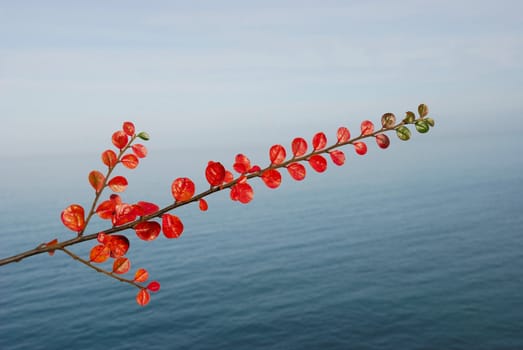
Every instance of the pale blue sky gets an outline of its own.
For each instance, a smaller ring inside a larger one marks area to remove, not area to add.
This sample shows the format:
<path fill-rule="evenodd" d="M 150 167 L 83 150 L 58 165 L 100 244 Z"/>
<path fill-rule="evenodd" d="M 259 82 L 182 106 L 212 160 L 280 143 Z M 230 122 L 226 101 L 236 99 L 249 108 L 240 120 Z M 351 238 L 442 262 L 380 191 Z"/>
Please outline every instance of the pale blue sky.
<path fill-rule="evenodd" d="M 42 153 L 99 151 L 108 146 L 110 133 L 125 120 L 133 120 L 140 130 L 150 131 L 155 148 L 175 148 L 198 144 L 209 147 L 225 144 L 245 150 L 247 145 L 269 145 L 320 130 L 333 132 L 340 124 L 356 129 L 362 119 L 378 120 L 381 114 L 389 111 L 400 114 L 422 102 L 427 103 L 442 130 L 451 130 L 451 122 L 471 132 L 488 133 L 502 121 L 522 130 L 523 92 L 523 1 L 513 1 L 164 1 L 0 1 L 0 119 L 2 123 L 0 155 Z"/>

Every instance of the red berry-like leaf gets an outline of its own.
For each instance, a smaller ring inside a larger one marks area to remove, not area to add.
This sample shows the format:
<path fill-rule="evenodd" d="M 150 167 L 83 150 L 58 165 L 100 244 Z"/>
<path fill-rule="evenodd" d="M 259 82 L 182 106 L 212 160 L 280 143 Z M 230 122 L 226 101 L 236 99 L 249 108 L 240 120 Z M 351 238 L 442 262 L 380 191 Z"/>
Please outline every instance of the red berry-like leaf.
<path fill-rule="evenodd" d="M 320 172 L 324 172 L 327 168 L 327 162 L 325 158 L 323 156 L 319 155 L 314 155 L 309 158 L 309 163 L 312 168 L 316 171 L 322 173 Z"/>
<path fill-rule="evenodd" d="M 250 202 L 253 198 L 254 194 L 252 187 L 246 182 L 238 182 L 237 184 L 232 187 L 231 186 L 231 191 L 230 195 L 232 200 L 238 201 L 244 204 L 246 204 Z"/>
<path fill-rule="evenodd" d="M 116 258 L 113 264 L 113 268 L 112 272 L 118 274 L 123 274 L 127 273 L 130 269 L 131 265 L 129 259 L 125 257 Z"/>
<path fill-rule="evenodd" d="M 225 172 L 224 183 L 228 183 L 234 180 L 234 176 L 230 171 L 226 170 Z"/>
<path fill-rule="evenodd" d="M 146 282 L 148 279 L 148 272 L 146 269 L 140 268 L 135 272 L 134 279 L 135 282 L 140 283 Z"/>
<path fill-rule="evenodd" d="M 129 169 L 134 169 L 138 166 L 139 162 L 139 160 L 137 156 L 133 154 L 125 154 L 121 159 L 122 164 Z"/>
<path fill-rule="evenodd" d="M 85 226 L 85 216 L 83 207 L 77 204 L 73 204 L 68 207 L 62 211 L 61 215 L 61 219 L 64 225 L 72 231 L 79 232 L 83 230 Z"/>
<path fill-rule="evenodd" d="M 146 306 L 150 301 L 150 294 L 147 289 L 143 288 L 142 290 L 141 288 L 136 297 L 136 302 L 141 306 Z"/>
<path fill-rule="evenodd" d="M 104 185 L 105 177 L 101 172 L 94 170 L 89 173 L 88 179 L 91 185 L 97 193 L 101 191 L 103 189 Z"/>
<path fill-rule="evenodd" d="M 123 125 L 122 129 L 126 135 L 131 136 L 133 136 L 135 133 L 135 127 L 133 123 L 128 121 L 127 121 L 123 123 Z"/>
<path fill-rule="evenodd" d="M 345 154 L 340 150 L 334 150 L 330 152 L 329 152 L 331 159 L 333 162 L 335 164 L 339 166 L 343 165 L 345 162 Z"/>
<path fill-rule="evenodd" d="M 131 147 L 135 155 L 139 158 L 144 158 L 147 156 L 148 152 L 146 146 L 145 146 L 142 144 L 135 144 L 131 146 Z"/>
<path fill-rule="evenodd" d="M 136 214 L 138 216 L 143 216 L 152 214 L 156 212 L 160 209 L 159 206 L 153 203 L 142 201 L 140 201 L 135 204 Z"/>
<path fill-rule="evenodd" d="M 147 221 L 145 222 L 141 222 L 137 224 L 134 228 L 135 231 L 137 236 L 141 239 L 147 241 L 151 241 L 157 238 L 159 234 L 161 231 L 161 226 L 158 222 L 152 221 Z"/>
<path fill-rule="evenodd" d="M 306 175 L 306 168 L 300 163 L 292 163 L 287 166 L 287 169 L 290 176 L 294 179 L 298 181 L 300 181 L 304 179 Z"/>
<path fill-rule="evenodd" d="M 372 122 L 368 120 L 364 120 L 361 124 L 361 135 L 369 135 L 373 133 L 374 131 L 374 126 Z"/>
<path fill-rule="evenodd" d="M 337 135 L 338 143 L 342 143 L 347 142 L 350 138 L 350 131 L 345 127 L 339 127 L 337 133 Z"/>
<path fill-rule="evenodd" d="M 179 202 L 184 201 L 191 199 L 195 192 L 195 186 L 192 180 L 188 178 L 184 177 L 185 178 L 178 178 L 174 180 L 171 186 L 171 191 L 173 196 L 175 200 Z"/>
<path fill-rule="evenodd" d="M 130 244 L 128 238 L 122 235 L 108 235 L 108 236 L 103 244 L 110 249 L 110 256 L 113 258 L 117 258 L 121 257 L 125 255 L 129 249 Z"/>
<path fill-rule="evenodd" d="M 261 167 L 259 165 L 255 165 L 251 167 L 248 171 L 248 173 L 254 173 L 260 171 L 261 171 Z"/>
<path fill-rule="evenodd" d="M 199 209 L 202 211 L 207 211 L 208 209 L 208 204 L 206 200 L 202 198 L 199 201 Z"/>
<path fill-rule="evenodd" d="M 128 136 L 124 131 L 120 130 L 115 132 L 114 132 L 112 136 L 112 141 L 113 145 L 119 149 L 122 149 L 127 145 L 128 141 Z"/>
<path fill-rule="evenodd" d="M 106 261 L 110 256 L 111 250 L 110 252 L 110 248 L 105 245 L 100 244 L 93 247 L 90 252 L 90 261 L 93 262 L 98 263 L 102 263 Z"/>
<path fill-rule="evenodd" d="M 115 213 L 113 217 L 112 218 L 113 225 L 118 226 L 134 221 L 136 219 L 137 215 L 136 211 L 132 205 L 124 203 L 120 203 L 122 204 L 117 204 L 115 207 Z"/>
<path fill-rule="evenodd" d="M 274 189 L 280 186 L 282 179 L 282 177 L 279 171 L 275 169 L 267 169 L 261 176 L 261 177 L 263 181 L 269 188 Z"/>
<path fill-rule="evenodd" d="M 250 161 L 248 157 L 242 154 L 237 154 L 235 158 L 235 162 L 233 165 L 233 169 L 237 172 L 242 174 L 248 172 L 250 168 L 251 170 L 251 165 Z"/>
<path fill-rule="evenodd" d="M 109 188 L 113 191 L 116 192 L 124 192 L 128 185 L 128 182 L 126 178 L 122 176 L 115 176 L 115 177 L 111 179 L 108 183 Z"/>
<path fill-rule="evenodd" d="M 162 226 L 163 232 L 166 237 L 170 239 L 173 238 L 178 238 L 183 232 L 184 227 L 182 222 L 177 216 L 169 214 L 163 214 L 162 217 Z"/>
<path fill-rule="evenodd" d="M 117 157 L 116 153 L 112 150 L 106 150 L 102 153 L 101 157 L 102 161 L 106 166 L 110 167 L 114 167 L 117 163 Z"/>
<path fill-rule="evenodd" d="M 150 291 L 153 292 L 158 292 L 160 289 L 160 283 L 156 281 L 153 281 L 149 283 L 146 288 Z"/>
<path fill-rule="evenodd" d="M 298 137 L 292 141 L 292 142 L 291 146 L 294 157 L 298 157 L 302 156 L 307 152 L 307 148 L 308 148 L 307 142 L 304 138 Z"/>
<path fill-rule="evenodd" d="M 367 152 L 367 147 L 365 143 L 363 142 L 354 142 L 354 144 L 355 150 L 358 155 L 365 155 Z"/>
<path fill-rule="evenodd" d="M 223 165 L 219 162 L 217 162 L 209 161 L 205 171 L 205 176 L 207 180 L 211 186 L 218 186 L 222 184 L 223 184 L 225 178 L 226 172 L 226 171 Z"/>
<path fill-rule="evenodd" d="M 376 136 L 376 141 L 377 143 L 380 148 L 384 149 L 388 148 L 390 144 L 390 140 L 388 136 L 384 134 L 379 134 L 377 135 Z"/>
<path fill-rule="evenodd" d="M 280 164 L 284 161 L 286 156 L 286 152 L 285 148 L 281 145 L 273 145 L 270 149 L 269 154 L 271 163 L 274 164 Z"/>
<path fill-rule="evenodd" d="M 327 139 L 326 135 L 322 132 L 317 132 L 319 133 L 315 134 L 312 140 L 312 142 L 314 150 L 319 150 L 323 149 L 326 145 L 327 143 Z"/>

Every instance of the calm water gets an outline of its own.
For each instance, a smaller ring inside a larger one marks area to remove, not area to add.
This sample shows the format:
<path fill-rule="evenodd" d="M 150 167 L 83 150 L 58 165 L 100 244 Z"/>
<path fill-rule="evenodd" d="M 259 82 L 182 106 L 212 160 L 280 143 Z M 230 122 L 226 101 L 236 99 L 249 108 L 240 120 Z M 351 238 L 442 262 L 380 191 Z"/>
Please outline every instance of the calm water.
<path fill-rule="evenodd" d="M 514 155 L 516 143 L 505 139 L 495 150 L 479 145 L 444 143 L 435 136 L 431 143 L 421 136 L 412 145 L 394 144 L 385 153 L 374 150 L 364 159 L 350 155 L 346 167 L 330 167 L 324 175 L 312 174 L 302 183 L 294 183 L 286 177 L 280 190 L 269 190 L 257 184 L 255 200 L 246 207 L 229 201 L 225 192 L 210 198 L 207 214 L 190 207 L 179 211 L 187 229 L 181 239 L 174 241 L 161 239 L 148 243 L 132 239 L 130 255 L 134 268 L 144 267 L 163 284 L 161 292 L 153 294 L 151 304 L 142 309 L 133 302 L 136 290 L 91 271 L 58 252 L 53 258 L 42 255 L 0 268 L 0 349 L 52 349 L 59 348 L 96 349 L 168 349 L 523 349 L 523 161 Z M 97 155 L 74 159 L 69 157 L 6 159 L 0 194 L 0 255 L 4 257 L 55 237 L 62 239 L 72 236 L 61 227 L 57 214 L 69 203 L 78 202 L 87 206 L 90 195 L 85 176 L 98 162 Z M 154 200 L 163 205 L 170 201 L 168 187 L 174 177 L 189 175 L 201 184 L 203 164 L 209 159 L 193 155 L 195 166 L 189 168 L 181 152 L 180 161 L 164 161 L 176 155 L 154 155 L 130 179 L 128 200 Z M 92 243 L 76 248 L 84 256 Z"/>

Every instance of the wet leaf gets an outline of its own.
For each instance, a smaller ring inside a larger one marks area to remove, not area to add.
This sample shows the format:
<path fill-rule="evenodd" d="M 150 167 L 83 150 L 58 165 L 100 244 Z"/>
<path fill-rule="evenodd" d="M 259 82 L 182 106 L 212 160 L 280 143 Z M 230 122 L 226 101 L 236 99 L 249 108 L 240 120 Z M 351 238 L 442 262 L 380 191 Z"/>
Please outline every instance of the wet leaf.
<path fill-rule="evenodd" d="M 123 274 L 127 273 L 130 269 L 131 265 L 129 259 L 125 257 L 121 257 L 114 260 L 113 264 L 113 268 L 112 272 L 116 274 Z"/>
<path fill-rule="evenodd" d="M 416 130 L 420 133 L 426 133 L 428 132 L 430 128 L 429 124 L 426 120 L 422 119 L 415 122 L 415 126 Z"/>
<path fill-rule="evenodd" d="M 403 141 L 406 141 L 410 139 L 411 135 L 410 130 L 405 126 L 401 126 L 396 129 L 396 133 L 399 139 Z"/>
<path fill-rule="evenodd" d="M 281 145 L 277 144 L 279 145 L 273 145 L 270 149 L 269 154 L 271 163 L 274 164 L 280 164 L 284 161 L 286 157 L 286 153 L 285 148 Z"/>
<path fill-rule="evenodd" d="M 68 228 L 73 231 L 78 232 L 82 231 L 85 226 L 85 216 L 83 207 L 77 204 L 72 204 L 62 211 L 61 216 L 62 223 Z"/>
<path fill-rule="evenodd" d="M 225 177 L 226 171 L 223 165 L 219 162 L 217 162 L 209 161 L 205 171 L 205 176 L 207 180 L 211 186 L 218 186 L 222 184 L 223 184 Z"/>
<path fill-rule="evenodd" d="M 112 136 L 112 141 L 113 145 L 119 149 L 122 149 L 127 145 L 128 141 L 128 137 L 126 133 L 124 131 L 120 130 L 115 132 L 114 132 Z"/>
<path fill-rule="evenodd" d="M 304 179 L 306 175 L 306 168 L 300 163 L 292 163 L 287 166 L 287 169 L 290 176 L 295 180 L 300 181 Z"/>
<path fill-rule="evenodd" d="M 89 173 L 89 174 L 88 178 L 89 182 L 96 192 L 96 193 L 100 192 L 103 188 L 104 187 L 105 177 L 101 172 L 94 170 Z"/>
<path fill-rule="evenodd" d="M 134 228 L 136 235 L 141 239 L 147 241 L 151 241 L 157 238 L 161 231 L 161 226 L 158 222 L 152 221 L 144 221 L 146 222 L 141 222 L 137 224 Z"/>
<path fill-rule="evenodd" d="M 418 113 L 421 118 L 423 118 L 428 115 L 429 109 L 428 111 L 428 106 L 424 104 L 420 104 L 418 107 Z"/>
<path fill-rule="evenodd" d="M 93 262 L 98 263 L 102 263 L 106 261 L 110 256 L 110 248 L 105 245 L 101 245 L 101 244 L 93 247 L 90 252 L 90 261 Z"/>
<path fill-rule="evenodd" d="M 316 171 L 322 173 L 320 172 L 324 172 L 327 168 L 327 162 L 325 158 L 323 156 L 319 155 L 314 155 L 309 158 L 309 163 L 312 168 Z"/>
<path fill-rule="evenodd" d="M 365 155 L 367 152 L 367 147 L 365 143 L 363 142 L 354 142 L 354 144 L 355 150 L 358 155 Z"/>
<path fill-rule="evenodd" d="M 113 191 L 116 192 L 124 192 L 126 189 L 128 185 L 127 179 L 125 177 L 121 176 L 115 176 L 115 177 L 111 179 L 108 183 L 109 188 Z"/>
<path fill-rule="evenodd" d="M 326 145 L 327 143 L 327 139 L 326 135 L 322 132 L 317 132 L 313 137 L 312 141 L 313 149 L 315 150 L 319 150 L 323 149 Z"/>
<path fill-rule="evenodd" d="M 174 180 L 171 186 L 171 191 L 173 196 L 175 200 L 179 202 L 186 201 L 192 198 L 195 192 L 195 186 L 192 180 L 188 178 L 184 177 L 182 178 L 178 178 Z"/>
<path fill-rule="evenodd" d="M 116 153 L 112 150 L 105 150 L 102 154 L 101 159 L 102 157 L 102 161 L 106 166 L 110 167 L 114 167 L 117 163 L 117 157 Z"/>
<path fill-rule="evenodd" d="M 131 147 L 135 155 L 139 158 L 144 158 L 147 156 L 148 152 L 147 147 L 142 144 L 135 144 L 131 146 Z"/>
<path fill-rule="evenodd" d="M 292 142 L 291 146 L 294 157 L 300 157 L 304 155 L 307 151 L 308 145 L 307 146 L 307 142 L 304 138 L 298 137 L 292 141 Z"/>
<path fill-rule="evenodd" d="M 280 186 L 282 179 L 282 177 L 279 171 L 275 169 L 268 169 L 263 173 L 261 177 L 266 186 L 272 189 L 274 189 Z"/>
<path fill-rule="evenodd" d="M 339 143 L 343 143 L 347 142 L 350 138 L 350 132 L 348 128 L 344 127 L 339 127 L 337 133 L 338 144 Z"/>
<path fill-rule="evenodd" d="M 385 128 L 390 128 L 394 126 L 396 122 L 396 118 L 394 114 L 392 113 L 384 113 L 381 119 L 382 127 Z"/>
<path fill-rule="evenodd" d="M 141 306 L 146 306 L 150 301 L 150 295 L 147 289 L 143 288 L 142 290 L 141 288 L 136 297 L 136 302 Z"/>
<path fill-rule="evenodd" d="M 175 215 L 169 214 L 167 213 L 162 215 L 162 229 L 165 236 L 170 239 L 180 237 L 183 232 L 184 227 L 182 221 Z"/>
<path fill-rule="evenodd" d="M 153 281 L 149 283 L 146 288 L 150 291 L 153 292 L 158 292 L 160 289 L 160 283 L 156 281 Z"/>
<path fill-rule="evenodd" d="M 333 163 L 339 166 L 343 165 L 345 162 L 345 154 L 340 150 L 334 150 L 330 152 L 329 153 L 329 154 Z"/>
<path fill-rule="evenodd" d="M 138 166 L 139 162 L 139 161 L 138 157 L 134 154 L 126 154 L 121 158 L 121 162 L 126 168 L 130 169 L 134 169 Z"/>
<path fill-rule="evenodd" d="M 373 123 L 369 120 L 364 120 L 361 124 L 360 128 L 361 130 L 361 135 L 369 135 L 373 133 L 374 131 L 374 127 Z"/>
<path fill-rule="evenodd" d="M 380 148 L 384 149 L 388 148 L 390 144 L 390 140 L 388 136 L 384 134 L 379 134 L 377 135 L 376 136 L 376 140 L 377 144 Z"/>
<path fill-rule="evenodd" d="M 140 268 L 135 272 L 134 279 L 135 282 L 140 283 L 146 282 L 148 279 L 148 272 L 146 269 Z"/>

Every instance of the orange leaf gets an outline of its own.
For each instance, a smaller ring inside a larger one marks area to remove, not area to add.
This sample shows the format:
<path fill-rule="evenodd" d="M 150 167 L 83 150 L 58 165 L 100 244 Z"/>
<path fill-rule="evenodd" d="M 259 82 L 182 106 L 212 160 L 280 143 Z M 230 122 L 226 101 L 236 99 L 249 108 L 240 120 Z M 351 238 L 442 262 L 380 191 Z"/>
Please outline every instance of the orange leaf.
<path fill-rule="evenodd" d="M 73 231 L 78 232 L 82 231 L 85 227 L 85 223 L 84 210 L 82 206 L 75 204 L 73 204 L 68 207 L 62 211 L 61 216 L 62 221 L 65 226 Z"/>
<path fill-rule="evenodd" d="M 102 158 L 102 162 L 109 167 L 114 167 L 117 163 L 117 156 L 115 152 L 111 150 L 107 150 L 103 152 L 101 158 Z"/>
<path fill-rule="evenodd" d="M 56 238 L 46 243 L 45 244 L 46 248 L 47 247 L 54 245 L 58 243 L 58 238 L 57 240 Z M 51 257 L 52 255 L 53 257 L 55 250 L 49 250 L 48 253 Z"/>
<path fill-rule="evenodd" d="M 122 157 L 121 161 L 123 165 L 129 169 L 135 169 L 138 165 L 139 164 L 139 160 L 137 156 L 133 154 L 126 154 L 126 155 Z"/>
<path fill-rule="evenodd" d="M 299 157 L 305 154 L 307 151 L 308 146 L 306 140 L 300 137 L 296 137 L 292 142 L 291 146 L 294 157 Z"/>
<path fill-rule="evenodd" d="M 115 177 L 111 179 L 108 183 L 109 188 L 110 187 L 112 191 L 117 192 L 124 192 L 128 185 L 128 182 L 126 178 L 122 176 L 115 176 Z"/>
<path fill-rule="evenodd" d="M 366 120 L 361 123 L 361 135 L 369 135 L 373 133 L 374 131 L 374 126 L 372 122 L 368 120 Z"/>
<path fill-rule="evenodd" d="M 125 134 L 129 136 L 133 136 L 135 133 L 135 127 L 133 123 L 128 121 L 127 121 L 123 123 L 123 127 L 122 128 Z"/>
<path fill-rule="evenodd" d="M 127 273 L 130 269 L 131 265 L 130 264 L 130 260 L 125 257 L 121 257 L 116 259 L 115 260 L 113 264 L 113 268 L 112 272 L 118 274 L 123 274 Z"/>
<path fill-rule="evenodd" d="M 194 195 L 195 191 L 195 186 L 193 182 L 188 178 L 178 178 L 173 181 L 171 188 L 172 194 L 176 201 L 186 201 L 190 199 Z"/>
<path fill-rule="evenodd" d="M 206 200 L 202 198 L 199 201 L 199 209 L 202 211 L 207 211 L 208 209 L 208 204 Z"/>
<path fill-rule="evenodd" d="M 94 170 L 89 173 L 88 179 L 92 187 L 95 189 L 96 193 L 100 192 L 103 188 L 105 179 L 105 177 L 101 172 Z"/>
<path fill-rule="evenodd" d="M 142 144 L 134 144 L 133 146 L 132 144 L 132 149 L 135 155 L 139 158 L 144 158 L 147 156 L 148 152 L 146 147 Z"/>
<path fill-rule="evenodd" d="M 274 164 L 280 164 L 285 160 L 286 154 L 285 148 L 281 145 L 273 145 L 270 149 L 269 154 L 271 163 Z"/>
<path fill-rule="evenodd" d="M 287 166 L 287 170 L 288 170 L 290 176 L 294 179 L 298 181 L 300 181 L 304 179 L 306 175 L 306 169 L 302 164 L 298 163 L 292 163 Z"/>
<path fill-rule="evenodd" d="M 105 245 L 100 244 L 93 247 L 90 252 L 90 261 L 93 262 L 98 263 L 102 263 L 106 261 L 110 256 L 110 248 Z"/>
<path fill-rule="evenodd" d="M 134 277 L 134 281 L 140 283 L 146 282 L 148 279 L 148 273 L 146 269 L 140 268 L 135 273 Z"/>
<path fill-rule="evenodd" d="M 209 161 L 205 171 L 205 176 L 207 180 L 211 186 L 218 186 L 222 184 L 223 184 L 226 172 L 226 171 L 223 165 L 219 162 L 217 162 Z"/>
<path fill-rule="evenodd" d="M 112 136 L 112 142 L 117 148 L 122 149 L 127 145 L 128 141 L 128 136 L 124 131 L 120 130 L 115 132 L 114 132 Z"/>
<path fill-rule="evenodd" d="M 159 206 L 153 203 L 143 201 L 139 201 L 134 205 L 140 209 L 136 211 L 138 216 L 143 216 L 152 214 L 158 211 L 159 210 Z"/>
<path fill-rule="evenodd" d="M 147 305 L 150 301 L 150 295 L 147 289 L 143 288 L 142 290 L 141 288 L 136 297 L 136 301 L 140 306 L 144 306 Z"/>
<path fill-rule="evenodd" d="M 169 214 L 163 214 L 162 217 L 162 226 L 163 232 L 166 237 L 170 239 L 173 238 L 178 238 L 183 232 L 184 227 L 182 222 L 177 216 Z"/>
<path fill-rule="evenodd" d="M 327 168 L 327 162 L 325 158 L 323 156 L 319 155 L 314 155 L 309 158 L 309 163 L 312 168 L 318 172 L 324 172 Z"/>
<path fill-rule="evenodd" d="M 158 222 L 152 221 L 145 221 L 147 222 L 142 222 L 137 224 L 134 228 L 135 231 L 137 236 L 141 239 L 147 241 L 151 241 L 157 238 L 161 230 L 161 226 Z"/>
<path fill-rule="evenodd" d="M 113 217 L 112 218 L 113 225 L 118 226 L 134 221 L 136 218 L 136 211 L 133 206 L 125 203 L 121 203 L 123 204 L 117 204 L 115 208 L 115 213 Z"/>
<path fill-rule="evenodd" d="M 270 188 L 274 189 L 280 186 L 282 179 L 281 175 L 279 171 L 275 169 L 268 169 L 263 173 L 261 177 L 265 184 Z"/>
<path fill-rule="evenodd" d="M 322 132 L 317 132 L 319 133 L 315 134 L 312 140 L 312 142 L 314 150 L 319 150 L 323 149 L 326 145 L 327 144 L 327 140 L 326 135 Z"/>
<path fill-rule="evenodd" d="M 340 127 L 337 132 L 338 143 L 342 143 L 347 142 L 350 138 L 350 134 L 349 130 L 345 127 Z"/>
<path fill-rule="evenodd" d="M 367 152 L 367 147 L 365 143 L 363 142 L 356 142 L 352 145 L 354 145 L 356 153 L 359 155 L 365 155 Z"/>
<path fill-rule="evenodd" d="M 112 201 L 110 200 L 106 200 L 99 204 L 96 210 L 96 212 L 100 218 L 105 219 L 112 219 L 112 218 L 115 213 L 116 204 Z"/>
<path fill-rule="evenodd" d="M 331 159 L 333 162 L 335 164 L 339 166 L 343 165 L 345 162 L 345 157 L 344 153 L 340 150 L 335 150 L 330 152 L 329 152 Z"/>
<path fill-rule="evenodd" d="M 113 258 L 118 258 L 124 256 L 127 252 L 129 248 L 130 243 L 127 237 L 122 235 L 108 235 L 104 241 L 104 245 L 110 249 L 110 256 Z"/>

